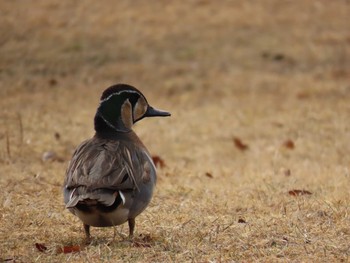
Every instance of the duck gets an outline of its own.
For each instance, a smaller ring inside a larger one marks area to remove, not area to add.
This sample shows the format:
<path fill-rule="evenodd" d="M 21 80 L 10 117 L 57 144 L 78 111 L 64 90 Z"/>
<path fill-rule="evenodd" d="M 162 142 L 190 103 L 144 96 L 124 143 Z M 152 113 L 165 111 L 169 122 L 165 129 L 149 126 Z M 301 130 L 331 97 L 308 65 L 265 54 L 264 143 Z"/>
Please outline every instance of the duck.
<path fill-rule="evenodd" d="M 132 128 L 135 123 L 147 117 L 166 117 L 171 115 L 170 113 L 150 106 L 144 95 L 136 88 L 127 84 L 116 84 L 106 89 L 102 94 L 94 119 L 94 125 L 95 133 L 93 137 L 82 142 L 75 150 L 67 168 L 63 188 L 63 192 L 65 207 L 82 221 L 87 242 L 91 242 L 90 227 L 109 227 L 123 224 L 128 222 L 129 232 L 129 238 L 133 237 L 135 226 L 135 218 L 146 209 L 151 200 L 157 179 L 156 167 L 149 152 Z"/>

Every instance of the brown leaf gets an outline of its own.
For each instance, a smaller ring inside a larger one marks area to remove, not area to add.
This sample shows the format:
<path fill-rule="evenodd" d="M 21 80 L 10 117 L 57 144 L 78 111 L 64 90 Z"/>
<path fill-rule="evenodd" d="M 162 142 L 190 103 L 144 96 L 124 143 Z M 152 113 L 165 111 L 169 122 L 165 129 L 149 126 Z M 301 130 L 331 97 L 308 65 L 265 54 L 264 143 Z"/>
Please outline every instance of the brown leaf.
<path fill-rule="evenodd" d="M 207 172 L 206 171 L 205 175 L 210 178 L 213 178 L 213 175 L 211 173 Z"/>
<path fill-rule="evenodd" d="M 280 53 L 276 53 L 275 55 L 274 53 L 273 60 L 277 61 L 281 61 L 285 59 L 285 55 Z"/>
<path fill-rule="evenodd" d="M 296 96 L 297 98 L 301 100 L 306 99 L 308 99 L 310 96 L 310 94 L 305 92 L 299 92 Z"/>
<path fill-rule="evenodd" d="M 271 124 L 279 128 L 285 127 L 284 126 L 282 123 L 278 122 L 272 122 Z"/>
<path fill-rule="evenodd" d="M 57 80 L 53 78 L 52 77 L 49 81 L 49 85 L 52 86 L 53 86 L 57 85 Z"/>
<path fill-rule="evenodd" d="M 35 243 L 35 245 L 38 250 L 38 251 L 43 252 L 44 252 L 48 249 L 47 248 L 44 244 L 39 243 Z"/>
<path fill-rule="evenodd" d="M 15 263 L 16 262 L 15 258 L 0 258 L 0 262 L 14 262 Z"/>
<path fill-rule="evenodd" d="M 78 245 L 70 245 L 72 246 L 68 246 L 60 247 L 58 248 L 57 251 L 58 254 L 63 253 L 65 254 L 72 253 L 80 252 L 81 251 L 81 247 Z"/>
<path fill-rule="evenodd" d="M 288 194 L 294 196 L 307 195 L 312 195 L 312 193 L 310 191 L 306 190 L 291 190 L 287 193 L 290 193 Z"/>
<path fill-rule="evenodd" d="M 240 218 L 238 219 L 238 223 L 246 223 L 246 221 L 244 219 Z"/>
<path fill-rule="evenodd" d="M 54 136 L 56 140 L 60 140 L 61 136 L 60 133 L 56 132 L 55 131 Z"/>
<path fill-rule="evenodd" d="M 349 70 L 341 69 L 336 69 L 331 72 L 331 77 L 333 77 L 335 79 L 345 79 L 350 78 L 350 72 Z"/>
<path fill-rule="evenodd" d="M 156 167 L 164 168 L 166 166 L 164 160 L 160 157 L 156 155 L 155 155 L 151 157 L 153 158 L 152 159 Z"/>
<path fill-rule="evenodd" d="M 233 137 L 233 141 L 235 145 L 239 150 L 244 151 L 248 149 L 249 148 L 247 144 L 245 144 L 241 141 L 242 140 L 236 137 Z"/>
<path fill-rule="evenodd" d="M 284 175 L 287 176 L 291 176 L 291 170 L 289 169 L 285 169 L 284 171 Z"/>
<path fill-rule="evenodd" d="M 291 140 L 286 140 L 283 144 L 283 146 L 289 149 L 294 149 L 295 147 L 295 145 L 293 141 Z"/>

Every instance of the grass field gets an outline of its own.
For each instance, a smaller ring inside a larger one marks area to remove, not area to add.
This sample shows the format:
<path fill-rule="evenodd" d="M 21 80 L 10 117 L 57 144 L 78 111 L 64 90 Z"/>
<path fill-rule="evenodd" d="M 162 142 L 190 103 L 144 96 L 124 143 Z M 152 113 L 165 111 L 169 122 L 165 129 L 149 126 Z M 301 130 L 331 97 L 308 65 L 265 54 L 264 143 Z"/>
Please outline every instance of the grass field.
<path fill-rule="evenodd" d="M 30 1 L 0 1 L 0 188 L 0 262 L 230 262 L 346 262 L 350 260 L 350 34 L 349 28 L 350 4 L 348 0 L 290 1 L 269 0 L 259 1 L 203 1 L 77 1 L 39 0 L 34 3 Z M 93 135 L 93 119 L 101 92 L 109 86 L 118 82 L 128 83 L 140 89 L 152 105 L 171 112 L 171 118 L 147 119 L 137 124 L 134 129 L 152 154 L 163 159 L 166 166 L 158 169 L 158 183 L 151 205 L 136 220 L 136 236 L 133 242 L 124 241 L 129 229 L 125 225 L 114 228 L 92 228 L 93 243 L 88 246 L 83 246 L 84 236 L 81 222 L 64 208 L 62 190 L 65 171 L 73 150 L 81 141 Z M 53 156 L 45 161 L 49 151 Z"/>

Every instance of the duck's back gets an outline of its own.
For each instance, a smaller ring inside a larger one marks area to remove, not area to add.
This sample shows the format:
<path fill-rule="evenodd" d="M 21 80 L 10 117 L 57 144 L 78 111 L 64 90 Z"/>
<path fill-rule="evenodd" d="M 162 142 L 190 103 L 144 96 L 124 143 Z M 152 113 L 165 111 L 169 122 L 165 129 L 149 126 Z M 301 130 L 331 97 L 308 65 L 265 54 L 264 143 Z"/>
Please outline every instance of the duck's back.
<path fill-rule="evenodd" d="M 95 215 L 97 210 L 102 214 L 114 212 L 118 209 L 127 209 L 127 217 L 135 217 L 145 209 L 151 199 L 154 185 L 156 181 L 156 171 L 152 160 L 147 150 L 137 137 L 133 132 L 130 132 L 119 136 L 106 136 L 102 137 L 96 135 L 92 138 L 82 143 L 75 151 L 66 173 L 66 178 L 64 184 L 64 197 L 66 206 L 72 212 L 81 218 L 81 213 L 88 213 L 91 209 Z"/>

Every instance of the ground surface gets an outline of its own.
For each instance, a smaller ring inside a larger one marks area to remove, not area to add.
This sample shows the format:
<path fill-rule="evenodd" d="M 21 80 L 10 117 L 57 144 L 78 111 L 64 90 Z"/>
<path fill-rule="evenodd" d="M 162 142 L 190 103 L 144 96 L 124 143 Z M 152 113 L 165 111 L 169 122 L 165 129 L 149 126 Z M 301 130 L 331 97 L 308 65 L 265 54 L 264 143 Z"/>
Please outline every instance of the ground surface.
<path fill-rule="evenodd" d="M 350 173 L 350 33 L 349 28 L 350 4 L 347 0 L 322 1 L 205 1 L 73 1 L 39 0 L 34 3 L 30 1 L 0 1 L 0 261 L 31 262 L 95 262 L 100 261 L 123 262 L 174 262 L 281 261 L 312 262 L 348 261 L 350 252 L 350 215 L 349 201 Z M 127 234 L 127 226 L 117 227 L 115 239 L 113 228 L 92 229 L 93 241 L 91 246 L 83 247 L 83 232 L 81 223 L 63 207 L 61 188 L 67 164 L 74 148 L 83 140 L 93 135 L 92 121 L 100 94 L 107 86 L 120 82 L 129 83 L 141 89 L 152 105 L 172 112 L 172 118 L 142 120 L 134 129 L 151 152 L 164 160 L 166 167 L 160 169 L 156 192 L 149 208 L 137 218 L 136 237 L 132 244 L 120 237 Z M 53 151 L 57 157 L 47 161 L 42 160 L 43 153 Z M 68 250 L 82 250 L 76 254 Z"/>

